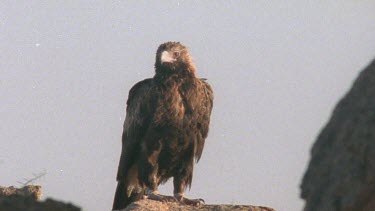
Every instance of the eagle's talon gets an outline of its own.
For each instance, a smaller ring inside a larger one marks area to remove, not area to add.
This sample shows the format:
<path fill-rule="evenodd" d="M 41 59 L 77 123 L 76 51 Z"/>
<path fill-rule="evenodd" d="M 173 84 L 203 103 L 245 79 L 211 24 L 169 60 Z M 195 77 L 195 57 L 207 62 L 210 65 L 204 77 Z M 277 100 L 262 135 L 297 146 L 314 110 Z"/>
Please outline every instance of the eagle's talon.
<path fill-rule="evenodd" d="M 178 201 L 182 204 L 185 205 L 199 206 L 205 204 L 205 201 L 204 200 L 199 198 L 200 199 L 190 199 L 183 197 Z"/>

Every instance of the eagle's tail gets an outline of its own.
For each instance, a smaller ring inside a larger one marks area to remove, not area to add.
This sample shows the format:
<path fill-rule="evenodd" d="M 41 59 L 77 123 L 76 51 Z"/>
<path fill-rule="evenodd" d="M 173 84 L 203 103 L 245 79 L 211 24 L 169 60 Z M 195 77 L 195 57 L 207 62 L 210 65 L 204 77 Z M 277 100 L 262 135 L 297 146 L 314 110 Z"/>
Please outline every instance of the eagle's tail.
<path fill-rule="evenodd" d="M 123 181 L 118 181 L 114 199 L 113 206 L 112 210 L 119 210 L 123 209 L 127 206 L 133 202 L 137 201 L 143 198 L 144 194 L 144 191 L 136 190 L 129 190 L 129 186 Z"/>

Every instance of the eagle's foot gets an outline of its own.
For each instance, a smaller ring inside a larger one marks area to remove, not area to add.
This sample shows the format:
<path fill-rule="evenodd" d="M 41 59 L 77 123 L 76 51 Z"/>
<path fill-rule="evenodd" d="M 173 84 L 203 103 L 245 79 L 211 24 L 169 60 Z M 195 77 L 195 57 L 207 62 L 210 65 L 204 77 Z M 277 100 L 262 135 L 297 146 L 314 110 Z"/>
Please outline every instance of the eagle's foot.
<path fill-rule="evenodd" d="M 177 202 L 177 199 L 175 197 L 171 196 L 162 195 L 157 193 L 150 193 L 147 195 L 147 199 L 158 201 L 165 202 Z"/>
<path fill-rule="evenodd" d="M 175 197 L 180 204 L 186 205 L 199 206 L 205 204 L 205 201 L 202 199 L 189 199 L 182 196 L 175 196 Z"/>

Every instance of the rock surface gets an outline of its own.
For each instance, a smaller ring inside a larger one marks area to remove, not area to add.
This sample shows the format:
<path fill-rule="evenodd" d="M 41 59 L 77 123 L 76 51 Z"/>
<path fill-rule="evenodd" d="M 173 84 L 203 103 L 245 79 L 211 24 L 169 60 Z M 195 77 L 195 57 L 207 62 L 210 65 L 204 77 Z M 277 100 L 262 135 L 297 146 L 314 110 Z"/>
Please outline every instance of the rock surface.
<path fill-rule="evenodd" d="M 311 160 L 302 182 L 301 189 L 301 197 L 306 200 L 305 211 L 375 211 L 375 59 L 366 69 L 362 71 L 354 83 L 351 89 L 341 101 L 337 105 L 329 121 L 318 137 L 311 151 Z"/>
<path fill-rule="evenodd" d="M 42 191 L 41 186 L 30 185 L 20 188 L 16 188 L 12 186 L 8 187 L 4 187 L 0 186 L 0 211 L 80 211 L 81 209 L 69 203 L 65 203 L 48 198 L 44 201 L 38 201 L 42 195 Z"/>
<path fill-rule="evenodd" d="M 69 203 L 65 203 L 48 198 L 44 201 L 37 201 L 29 197 L 27 197 L 16 195 L 12 195 L 14 196 L 0 196 L 0 211 L 80 211 L 81 209 Z"/>
<path fill-rule="evenodd" d="M 179 205 L 178 203 L 168 202 L 161 202 L 150 200 L 141 200 L 131 204 L 126 208 L 120 211 L 159 211 L 161 210 L 178 211 L 227 211 L 231 210 L 236 211 L 275 211 L 275 210 L 271 208 L 258 206 L 242 205 L 202 205 L 198 207 L 192 206 Z"/>
<path fill-rule="evenodd" d="M 21 188 L 15 188 L 14 186 L 6 187 L 0 186 L 0 196 L 10 196 L 15 195 L 27 197 L 31 197 L 32 199 L 37 200 L 41 199 L 42 194 L 42 190 L 41 186 L 28 185 Z"/>

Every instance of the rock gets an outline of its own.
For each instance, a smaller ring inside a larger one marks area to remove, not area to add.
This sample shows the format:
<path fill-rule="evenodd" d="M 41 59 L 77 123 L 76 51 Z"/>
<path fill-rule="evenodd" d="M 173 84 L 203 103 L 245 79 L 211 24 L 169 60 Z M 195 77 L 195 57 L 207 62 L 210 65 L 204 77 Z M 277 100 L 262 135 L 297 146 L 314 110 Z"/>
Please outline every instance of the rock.
<path fill-rule="evenodd" d="M 231 210 L 236 211 L 275 211 L 275 210 L 271 208 L 258 206 L 242 205 L 209 205 L 193 206 L 181 205 L 177 203 L 173 202 L 160 202 L 152 200 L 149 200 L 145 199 L 147 200 L 142 200 L 135 202 L 131 204 L 126 208 L 120 211 L 152 211 L 167 210 L 172 211 L 176 210 L 181 211 L 227 211 Z"/>
<path fill-rule="evenodd" d="M 65 203 L 48 198 L 44 201 L 38 201 L 42 195 L 42 191 L 41 186 L 30 185 L 20 188 L 14 188 L 13 186 L 7 187 L 0 187 L 0 211 L 53 211 L 80 211 L 81 209 L 69 203 Z"/>
<path fill-rule="evenodd" d="M 302 182 L 301 187 L 301 197 L 306 200 L 304 211 L 371 211 L 375 210 L 375 59 L 369 66 L 362 71 L 354 83 L 351 89 L 335 108 L 329 121 L 318 137 L 311 151 L 311 160 Z"/>
<path fill-rule="evenodd" d="M 0 186 L 0 196 L 10 196 L 15 195 L 27 197 L 31 197 L 32 199 L 37 200 L 41 199 L 42 194 L 42 190 L 41 186 L 28 185 L 21 188 L 15 188 L 14 186 L 6 187 Z"/>
<path fill-rule="evenodd" d="M 0 196 L 0 211 L 55 211 L 80 211 L 81 209 L 69 203 L 65 203 L 48 198 L 44 201 L 36 201 L 29 197 L 26 197 L 17 195 L 14 195 L 10 196 Z"/>

